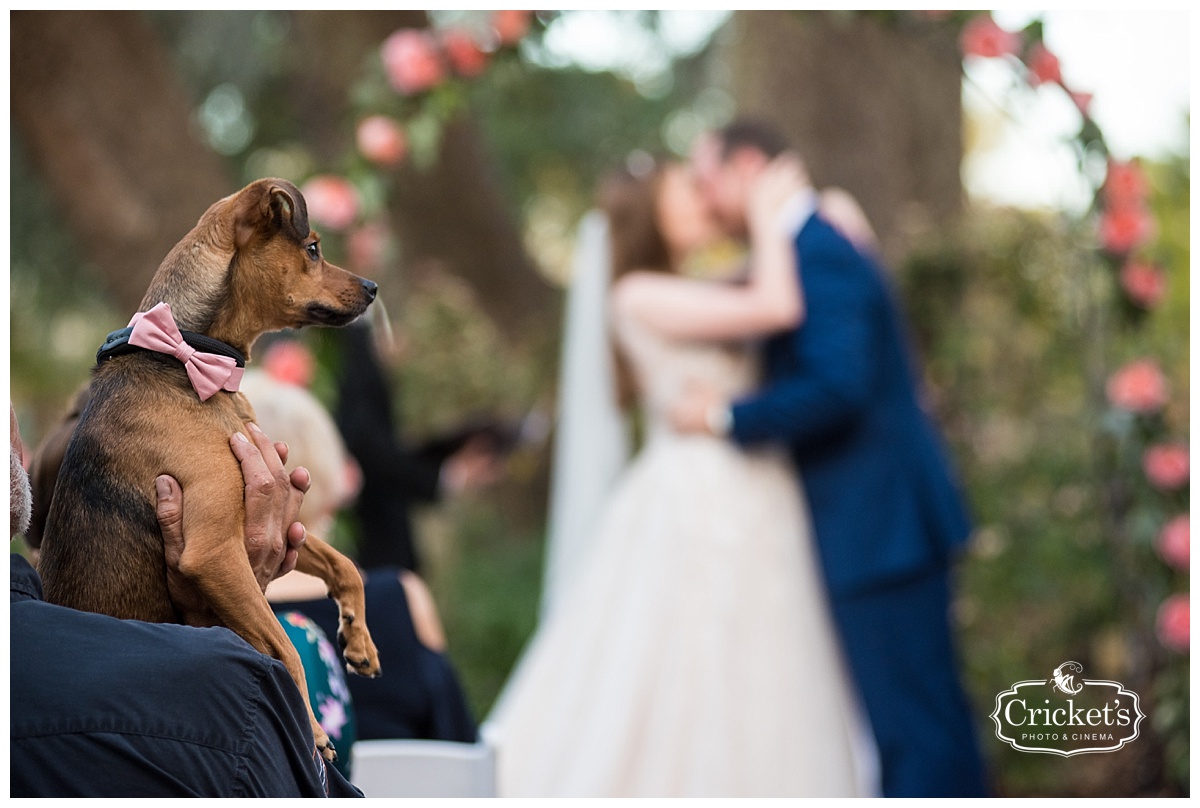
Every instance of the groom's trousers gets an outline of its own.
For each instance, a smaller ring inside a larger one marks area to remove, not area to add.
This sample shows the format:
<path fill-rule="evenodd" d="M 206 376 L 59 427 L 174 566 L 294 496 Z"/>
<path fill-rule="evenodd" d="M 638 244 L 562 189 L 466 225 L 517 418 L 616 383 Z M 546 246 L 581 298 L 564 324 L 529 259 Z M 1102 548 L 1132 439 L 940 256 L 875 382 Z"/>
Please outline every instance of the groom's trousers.
<path fill-rule="evenodd" d="M 883 795 L 893 797 L 987 796 L 984 769 L 967 699 L 959 681 L 949 616 L 950 594 L 948 570 L 941 567 L 861 593 L 833 597 L 833 612 L 878 745 Z"/>

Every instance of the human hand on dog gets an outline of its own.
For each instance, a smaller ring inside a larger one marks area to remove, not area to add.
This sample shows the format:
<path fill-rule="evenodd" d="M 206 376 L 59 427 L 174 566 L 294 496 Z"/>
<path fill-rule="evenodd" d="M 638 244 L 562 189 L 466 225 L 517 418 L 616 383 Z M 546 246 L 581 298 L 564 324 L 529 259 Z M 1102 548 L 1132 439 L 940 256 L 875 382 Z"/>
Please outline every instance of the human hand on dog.
<path fill-rule="evenodd" d="M 289 448 L 282 442 L 273 444 L 257 426 L 251 423 L 248 428 L 255 441 L 247 440 L 240 431 L 231 437 L 230 445 L 239 462 L 246 485 L 244 534 L 247 553 L 258 583 L 264 591 L 270 581 L 293 570 L 306 534 L 303 524 L 296 520 L 303 497 L 311 484 L 307 470 L 301 467 L 288 474 L 284 468 Z M 170 599 L 192 625 L 211 625 L 220 623 L 199 592 L 178 570 L 185 542 L 182 528 L 183 498 L 179 483 L 167 474 L 155 479 L 158 498 L 157 513 L 163 536 Z"/>

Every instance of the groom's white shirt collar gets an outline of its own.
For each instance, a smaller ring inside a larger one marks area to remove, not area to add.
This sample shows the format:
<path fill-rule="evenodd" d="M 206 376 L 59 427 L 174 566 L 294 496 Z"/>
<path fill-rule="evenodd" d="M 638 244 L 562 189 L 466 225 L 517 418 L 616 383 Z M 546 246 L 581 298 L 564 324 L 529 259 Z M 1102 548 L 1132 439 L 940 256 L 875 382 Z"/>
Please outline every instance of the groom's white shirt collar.
<path fill-rule="evenodd" d="M 819 197 L 814 188 L 810 187 L 797 192 L 785 202 L 779 213 L 778 220 L 780 229 L 794 238 L 800 232 L 811 217 L 818 209 Z"/>

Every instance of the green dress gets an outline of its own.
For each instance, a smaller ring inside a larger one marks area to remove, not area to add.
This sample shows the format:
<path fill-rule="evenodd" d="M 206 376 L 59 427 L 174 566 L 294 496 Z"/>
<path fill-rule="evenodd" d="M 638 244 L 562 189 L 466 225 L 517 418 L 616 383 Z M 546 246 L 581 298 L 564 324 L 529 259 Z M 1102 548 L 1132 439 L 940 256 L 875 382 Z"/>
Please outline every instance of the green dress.
<path fill-rule="evenodd" d="M 319 723 L 332 740 L 339 756 L 334 766 L 349 780 L 350 770 L 351 747 L 356 738 L 356 725 L 352 702 L 345 678 L 340 655 L 320 628 L 301 612 L 285 611 L 276 615 L 299 654 L 305 673 L 309 702 Z"/>

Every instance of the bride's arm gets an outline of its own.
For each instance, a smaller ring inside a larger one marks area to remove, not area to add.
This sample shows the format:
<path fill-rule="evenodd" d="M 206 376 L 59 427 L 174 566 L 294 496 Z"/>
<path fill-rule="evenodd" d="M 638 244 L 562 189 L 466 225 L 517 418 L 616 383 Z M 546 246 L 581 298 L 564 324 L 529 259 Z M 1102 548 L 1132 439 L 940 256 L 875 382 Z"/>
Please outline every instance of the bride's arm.
<path fill-rule="evenodd" d="M 767 168 L 755 191 L 749 212 L 751 263 L 748 280 L 744 284 L 733 285 L 650 272 L 633 272 L 620 279 L 613 288 L 613 307 L 672 339 L 725 340 L 757 336 L 794 327 L 803 318 L 803 301 L 797 272 L 796 255 L 791 237 L 779 224 L 778 219 L 783 203 L 808 184 L 797 162 L 779 160 Z"/>

